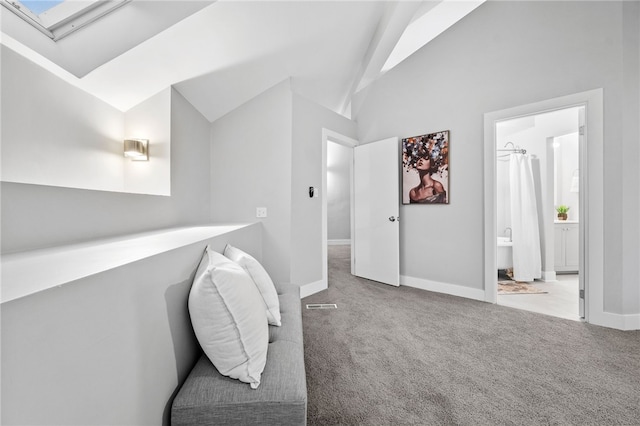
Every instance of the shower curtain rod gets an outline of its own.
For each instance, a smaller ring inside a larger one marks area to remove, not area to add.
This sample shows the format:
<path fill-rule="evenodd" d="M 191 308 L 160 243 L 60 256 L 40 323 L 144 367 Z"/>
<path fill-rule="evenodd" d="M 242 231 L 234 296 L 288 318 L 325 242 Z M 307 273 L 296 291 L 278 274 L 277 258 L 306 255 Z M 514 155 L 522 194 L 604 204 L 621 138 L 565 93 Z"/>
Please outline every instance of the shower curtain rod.
<path fill-rule="evenodd" d="M 511 141 L 509 141 L 504 145 L 503 149 L 497 149 L 496 151 L 501 152 L 499 151 L 506 152 L 511 152 L 515 153 L 526 154 L 526 149 L 522 149 Z M 508 148 L 509 145 L 511 145 L 511 148 Z"/>
<path fill-rule="evenodd" d="M 516 148 L 507 148 L 503 149 L 496 149 L 497 152 L 510 152 L 517 153 L 526 154 L 526 149 Z"/>

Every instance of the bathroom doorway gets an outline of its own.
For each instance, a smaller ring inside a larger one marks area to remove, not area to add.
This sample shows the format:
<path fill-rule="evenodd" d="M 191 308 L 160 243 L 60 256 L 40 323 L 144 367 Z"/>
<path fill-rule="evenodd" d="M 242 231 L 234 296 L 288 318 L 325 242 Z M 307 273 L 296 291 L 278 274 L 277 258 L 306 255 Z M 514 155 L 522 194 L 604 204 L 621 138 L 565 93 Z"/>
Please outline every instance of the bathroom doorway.
<path fill-rule="evenodd" d="M 584 125 L 584 106 L 575 106 L 496 122 L 496 202 L 497 304 L 575 320 L 581 320 L 579 267 L 580 243 L 580 130 Z"/>
<path fill-rule="evenodd" d="M 577 107 L 584 107 L 578 136 L 579 152 L 579 168 L 576 181 L 579 193 L 578 248 L 578 297 L 579 315 L 584 321 L 600 325 L 605 324 L 608 318 L 603 309 L 604 303 L 604 241 L 603 237 L 604 221 L 604 180 L 602 162 L 604 148 L 603 89 L 595 89 L 586 91 L 484 113 L 484 231 L 484 301 L 497 304 L 497 237 L 505 231 L 497 228 L 497 184 L 496 180 L 497 156 L 497 131 L 498 123 L 518 118 L 536 116 L 546 113 Z M 545 214 L 557 217 L 555 209 L 551 207 L 544 210 Z M 547 138 L 545 145 L 549 149 L 553 149 L 553 139 Z M 552 206 L 555 201 L 552 196 L 551 200 L 547 205 Z M 563 279 L 564 275 L 556 274 L 556 279 Z M 551 174 L 554 169 L 544 168 Z M 546 263 L 555 265 L 553 260 Z M 550 242 L 554 237 L 548 236 Z"/>

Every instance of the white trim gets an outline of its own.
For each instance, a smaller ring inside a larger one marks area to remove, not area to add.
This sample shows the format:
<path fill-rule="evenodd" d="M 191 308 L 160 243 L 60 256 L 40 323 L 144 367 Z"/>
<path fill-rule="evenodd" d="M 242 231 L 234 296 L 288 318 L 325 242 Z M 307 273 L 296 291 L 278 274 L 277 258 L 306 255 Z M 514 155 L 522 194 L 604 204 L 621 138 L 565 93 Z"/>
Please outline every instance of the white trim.
<path fill-rule="evenodd" d="M 496 122 L 504 120 L 578 106 L 585 106 L 586 118 L 585 145 L 580 147 L 581 157 L 580 195 L 581 227 L 581 234 L 580 278 L 585 288 L 586 295 L 585 320 L 594 324 L 608 326 L 604 309 L 604 231 L 603 171 L 601 160 L 603 156 L 603 89 L 596 89 L 584 92 L 488 113 L 484 115 L 484 241 L 484 300 L 493 303 L 497 302 L 497 283 L 495 278 L 496 264 L 496 163 L 495 130 Z M 621 323 L 616 320 L 611 323 Z M 626 325 L 627 320 L 621 322 Z"/>
<path fill-rule="evenodd" d="M 625 315 L 606 312 L 601 312 L 596 315 L 591 314 L 591 323 L 606 327 L 627 331 L 636 330 L 640 330 L 640 314 L 629 314 Z"/>
<path fill-rule="evenodd" d="M 416 288 L 429 291 L 447 294 L 475 300 L 484 301 L 485 299 L 485 292 L 483 289 L 479 289 L 447 283 L 440 282 L 402 275 L 400 277 L 400 285 Z"/>
<path fill-rule="evenodd" d="M 359 145 L 359 141 L 331 130 L 329 129 L 323 128 L 323 139 L 329 139 L 333 142 L 348 147 L 352 148 Z"/>
<path fill-rule="evenodd" d="M 557 276 L 555 271 L 542 271 L 542 278 L 541 280 L 545 282 L 556 282 L 557 280 Z"/>
<path fill-rule="evenodd" d="M 305 284 L 300 286 L 300 298 L 302 299 L 306 297 L 317 293 L 328 288 L 326 280 L 320 280 L 315 282 Z"/>
<path fill-rule="evenodd" d="M 329 245 L 351 245 L 351 239 L 331 239 L 333 240 L 328 240 L 327 243 Z"/>

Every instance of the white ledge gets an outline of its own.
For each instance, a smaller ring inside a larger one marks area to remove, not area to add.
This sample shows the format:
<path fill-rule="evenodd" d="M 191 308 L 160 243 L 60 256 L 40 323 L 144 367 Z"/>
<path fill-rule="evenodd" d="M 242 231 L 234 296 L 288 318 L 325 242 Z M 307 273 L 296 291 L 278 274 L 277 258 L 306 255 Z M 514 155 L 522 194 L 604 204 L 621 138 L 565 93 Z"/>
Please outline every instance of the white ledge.
<path fill-rule="evenodd" d="M 253 224 L 225 224 L 176 228 L 162 230 L 77 244 L 3 255 L 1 261 L 1 280 L 0 303 L 7 302 L 134 262 L 181 247 L 199 242 L 252 225 Z"/>

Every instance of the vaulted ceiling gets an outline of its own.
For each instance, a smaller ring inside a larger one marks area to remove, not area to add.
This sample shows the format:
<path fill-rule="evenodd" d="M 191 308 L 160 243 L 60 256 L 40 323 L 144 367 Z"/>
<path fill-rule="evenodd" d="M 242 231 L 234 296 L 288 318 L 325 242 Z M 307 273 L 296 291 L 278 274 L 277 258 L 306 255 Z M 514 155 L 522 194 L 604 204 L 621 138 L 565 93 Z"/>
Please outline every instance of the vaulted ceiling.
<path fill-rule="evenodd" d="M 348 115 L 351 95 L 365 87 L 481 4 L 485 0 L 401 1 L 243 1 L 239 0 L 219 1 L 134 0 L 61 40 L 53 41 L 6 9 L 0 8 L 2 23 L 2 43 L 35 61 L 71 83 L 91 93 L 120 110 L 125 111 L 167 87 L 173 86 L 195 106 L 209 121 L 213 121 L 272 86 L 289 77 L 296 92 L 334 111 Z"/>

